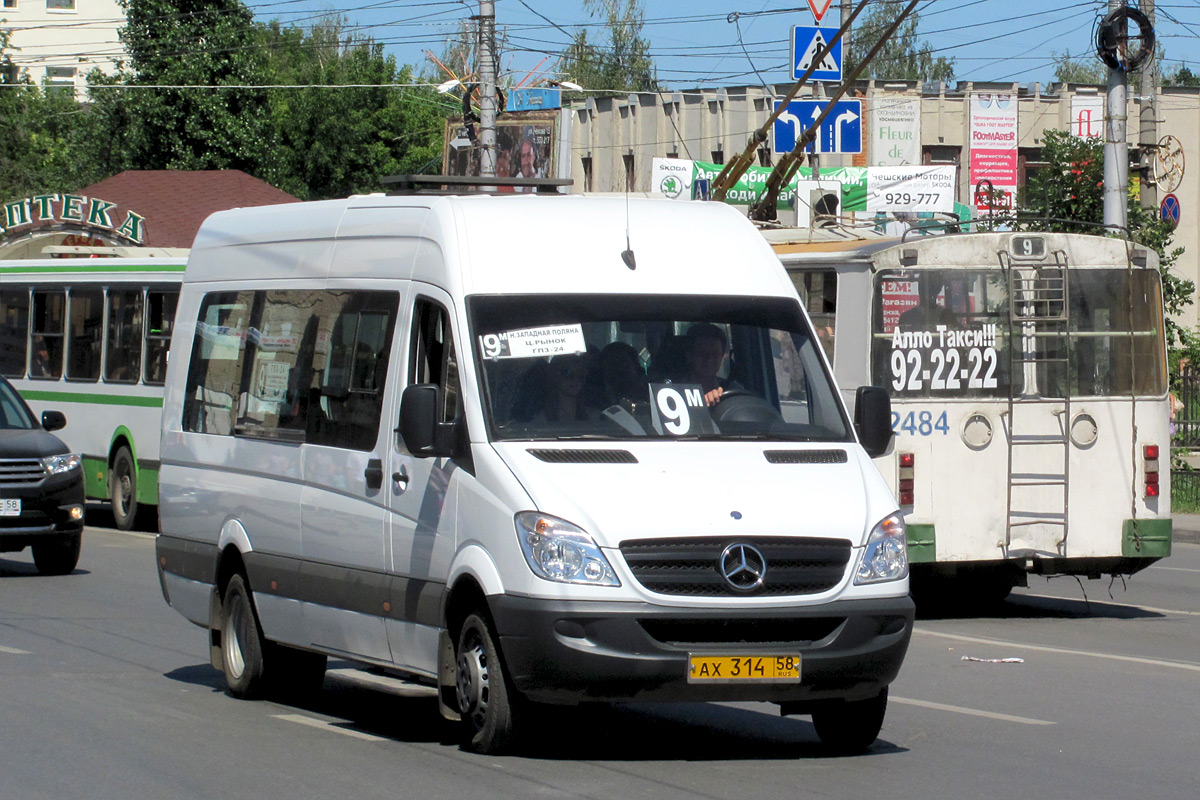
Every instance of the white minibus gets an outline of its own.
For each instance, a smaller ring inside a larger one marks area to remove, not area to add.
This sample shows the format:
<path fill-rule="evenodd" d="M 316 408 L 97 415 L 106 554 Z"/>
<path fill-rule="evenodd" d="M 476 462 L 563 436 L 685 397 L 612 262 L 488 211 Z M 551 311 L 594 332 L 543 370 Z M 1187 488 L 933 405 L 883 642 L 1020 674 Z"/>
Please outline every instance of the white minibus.
<path fill-rule="evenodd" d="M 156 566 L 169 605 L 209 632 L 212 659 L 236 697 L 321 685 L 328 658 L 344 659 L 438 687 L 444 715 L 462 720 L 467 748 L 494 753 L 513 745 L 537 704 L 567 705 L 596 701 L 768 701 L 787 714 L 810 714 L 821 741 L 839 751 L 862 751 L 875 740 L 913 628 L 904 524 L 898 504 L 868 455 L 886 451 L 892 435 L 886 392 L 863 386 L 849 414 L 793 285 L 764 239 L 739 212 L 723 205 L 622 197 L 516 196 L 379 196 L 219 212 L 201 226 L 184 273 L 164 397 Z"/>

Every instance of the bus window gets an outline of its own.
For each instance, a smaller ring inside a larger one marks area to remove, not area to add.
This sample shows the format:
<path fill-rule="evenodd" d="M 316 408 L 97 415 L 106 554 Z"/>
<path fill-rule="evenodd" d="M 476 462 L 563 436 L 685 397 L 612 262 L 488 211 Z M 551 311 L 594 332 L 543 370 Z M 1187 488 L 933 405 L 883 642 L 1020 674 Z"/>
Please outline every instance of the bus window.
<path fill-rule="evenodd" d="M 1162 355 L 1163 320 L 1159 276 L 1149 270 L 1087 269 L 1069 273 L 1072 395 L 1117 396 L 1133 393 L 1142 396 L 1157 396 L 1166 393 L 1165 365 Z"/>
<path fill-rule="evenodd" d="M 31 351 L 30 377 L 40 379 L 59 379 L 62 374 L 62 367 L 64 346 L 65 296 L 64 291 L 35 291 L 33 295 L 33 323 Z"/>
<path fill-rule="evenodd" d="M 67 369 L 67 379 L 98 381 L 100 375 L 101 348 L 103 329 L 103 291 L 99 289 L 84 289 L 74 288 L 70 290 L 69 335 Z"/>
<path fill-rule="evenodd" d="M 828 359 L 833 362 L 836 325 L 837 272 L 831 270 L 790 272 L 789 274 L 798 292 L 803 299 L 823 349 Z"/>
<path fill-rule="evenodd" d="M 164 291 L 150 290 L 147 294 L 148 309 L 147 314 L 145 371 L 144 380 L 147 384 L 162 385 L 165 380 L 167 357 L 179 293 L 175 291 Z"/>
<path fill-rule="evenodd" d="M 105 360 L 104 377 L 106 381 L 119 382 L 136 382 L 140 371 L 141 357 L 142 307 L 143 297 L 141 290 L 120 290 L 110 289 L 108 293 L 108 331 Z"/>
<path fill-rule="evenodd" d="M 29 289 L 0 289 L 0 373 L 7 377 L 23 377 L 25 373 L 28 332 L 29 304 Z"/>

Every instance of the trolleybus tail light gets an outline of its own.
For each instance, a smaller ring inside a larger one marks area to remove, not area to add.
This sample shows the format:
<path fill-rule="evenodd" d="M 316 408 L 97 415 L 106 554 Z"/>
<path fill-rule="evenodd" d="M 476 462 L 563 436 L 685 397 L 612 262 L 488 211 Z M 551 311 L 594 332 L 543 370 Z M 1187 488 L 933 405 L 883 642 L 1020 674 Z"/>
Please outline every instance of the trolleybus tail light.
<path fill-rule="evenodd" d="M 1143 450 L 1144 459 L 1143 468 L 1146 497 L 1156 497 L 1160 496 L 1159 477 L 1159 445 L 1144 445 Z"/>
<path fill-rule="evenodd" d="M 901 506 L 914 506 L 914 467 L 915 459 L 913 453 L 899 453 L 898 470 L 899 502 Z"/>

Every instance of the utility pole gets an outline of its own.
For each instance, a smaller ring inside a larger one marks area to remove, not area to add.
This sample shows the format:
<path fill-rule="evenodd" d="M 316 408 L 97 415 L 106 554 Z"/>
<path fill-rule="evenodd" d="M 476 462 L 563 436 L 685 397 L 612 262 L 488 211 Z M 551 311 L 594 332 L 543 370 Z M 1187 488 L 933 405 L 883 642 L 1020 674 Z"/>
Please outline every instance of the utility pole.
<path fill-rule="evenodd" d="M 480 0 L 480 13 L 478 17 L 478 30 L 479 40 L 477 50 L 478 72 L 480 80 L 480 137 L 481 151 L 480 176 L 495 176 L 497 159 L 496 154 L 496 121 L 498 113 L 497 104 L 495 37 L 495 19 L 494 0 Z"/>
<path fill-rule="evenodd" d="M 1126 74 L 1123 70 L 1110 66 L 1108 72 L 1103 175 L 1104 186 L 1103 199 L 1103 224 L 1127 228 L 1127 202 L 1129 157 L 1127 142 L 1127 87 Z M 1108 6 L 1111 14 L 1126 5 L 1125 0 L 1109 0 Z M 1125 31 L 1121 30 L 1118 37 L 1119 47 L 1123 49 L 1126 45 Z M 1123 19 L 1120 24 L 1126 25 Z"/>
<path fill-rule="evenodd" d="M 1159 205 L 1158 188 L 1154 181 L 1153 170 L 1154 160 L 1157 153 L 1158 132 L 1157 117 L 1157 97 L 1158 79 L 1157 60 L 1152 56 L 1142 70 L 1140 89 L 1141 94 L 1139 148 L 1142 166 L 1140 189 L 1140 199 L 1142 208 L 1156 215 Z M 1141 0 L 1139 7 L 1146 15 L 1153 31 L 1155 24 L 1155 13 L 1154 0 Z"/>

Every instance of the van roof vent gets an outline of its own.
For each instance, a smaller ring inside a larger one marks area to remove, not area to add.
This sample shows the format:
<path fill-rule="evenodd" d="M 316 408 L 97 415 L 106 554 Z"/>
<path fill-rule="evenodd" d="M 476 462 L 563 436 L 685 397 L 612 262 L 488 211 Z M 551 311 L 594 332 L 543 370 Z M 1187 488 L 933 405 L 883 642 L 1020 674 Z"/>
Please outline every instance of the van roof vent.
<path fill-rule="evenodd" d="M 585 449 L 528 449 L 529 453 L 540 460 L 551 463 L 586 463 L 590 464 L 603 463 L 607 464 L 616 463 L 623 463 L 634 464 L 639 462 L 631 452 L 624 450 Z"/>
<path fill-rule="evenodd" d="M 764 451 L 764 455 L 769 463 L 776 464 L 825 464 L 846 463 L 848 460 L 847 451 L 839 449 L 832 450 L 770 450 Z"/>

